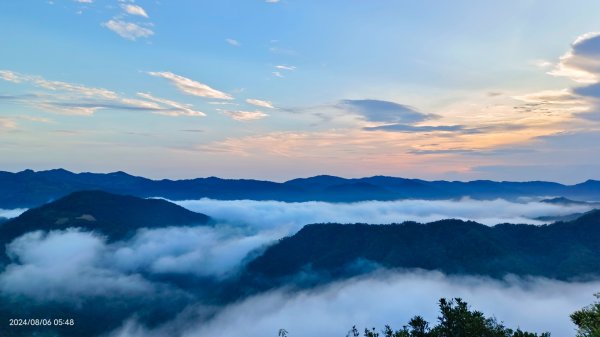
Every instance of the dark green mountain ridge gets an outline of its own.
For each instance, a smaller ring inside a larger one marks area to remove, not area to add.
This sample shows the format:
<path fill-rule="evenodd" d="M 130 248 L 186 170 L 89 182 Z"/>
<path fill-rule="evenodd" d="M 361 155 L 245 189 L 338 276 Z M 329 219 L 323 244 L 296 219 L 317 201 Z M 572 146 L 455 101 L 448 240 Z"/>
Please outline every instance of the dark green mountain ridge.
<path fill-rule="evenodd" d="M 210 218 L 204 214 L 196 213 L 162 199 L 142 199 L 134 196 L 118 195 L 101 191 L 79 191 L 57 200 L 25 212 L 18 217 L 7 221 L 0 226 L 0 243 L 6 243 L 21 235 L 31 231 L 40 230 L 58 230 L 75 227 L 96 231 L 107 236 L 109 240 L 120 240 L 132 234 L 139 228 L 154 228 L 170 226 L 199 225 L 209 224 Z"/>
<path fill-rule="evenodd" d="M 330 275 L 335 278 L 347 276 L 348 267 L 357 261 L 367 261 L 386 268 L 396 268 L 437 270 L 451 274 L 464 274 L 483 275 L 500 278 L 510 274 L 525 276 L 531 275 L 566 280 L 581 278 L 597 278 L 600 273 L 600 210 L 595 210 L 585 214 L 575 220 L 540 226 L 528 225 L 501 224 L 491 227 L 470 221 L 454 220 L 443 220 L 425 224 L 410 222 L 388 225 L 346 224 L 315 224 L 306 226 L 293 236 L 285 238 L 267 249 L 263 255 L 250 262 L 247 268 L 248 272 L 261 278 L 272 279 L 285 279 L 307 270 Z"/>

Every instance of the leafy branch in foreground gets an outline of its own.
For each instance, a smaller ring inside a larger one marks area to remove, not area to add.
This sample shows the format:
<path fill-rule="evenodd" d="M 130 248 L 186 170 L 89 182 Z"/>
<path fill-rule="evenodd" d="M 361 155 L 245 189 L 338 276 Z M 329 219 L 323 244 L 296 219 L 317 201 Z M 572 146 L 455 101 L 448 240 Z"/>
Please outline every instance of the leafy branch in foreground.
<path fill-rule="evenodd" d="M 382 332 L 378 332 L 374 327 L 370 329 L 365 328 L 362 336 L 367 337 L 550 337 L 550 333 L 546 332 L 541 334 L 526 332 L 519 329 L 513 330 L 505 327 L 494 318 L 486 318 L 482 312 L 470 310 L 468 304 L 459 298 L 448 300 L 443 298 L 438 301 L 441 314 L 438 318 L 438 324 L 432 327 L 422 316 L 415 316 L 401 330 L 394 330 L 387 324 Z M 576 337 L 600 337 L 600 293 L 594 295 L 598 299 L 592 304 L 573 313 L 570 317 L 573 322 L 578 328 Z M 354 325 L 351 330 L 347 333 L 346 337 L 360 337 L 361 333 Z M 278 336 L 287 337 L 288 331 L 280 328 Z"/>
<path fill-rule="evenodd" d="M 370 329 L 364 329 L 363 337 L 477 337 L 549 337 L 550 333 L 543 333 L 539 335 L 535 333 L 521 331 L 520 329 L 514 330 L 505 327 L 494 318 L 486 318 L 482 312 L 470 310 L 467 303 L 459 298 L 453 300 L 449 300 L 442 298 L 439 302 L 439 306 L 441 314 L 438 318 L 438 324 L 432 327 L 430 327 L 428 322 L 420 316 L 416 316 L 409 321 L 408 325 L 399 330 L 394 331 L 391 327 L 386 325 L 382 332 L 377 332 L 375 328 Z M 346 336 L 349 337 L 359 337 L 360 334 L 355 325 Z M 580 335 L 583 337 L 596 337 L 599 335 Z"/>
<path fill-rule="evenodd" d="M 597 298 L 596 302 L 587 307 L 582 309 L 575 312 L 570 316 L 572 321 L 577 325 L 578 329 L 576 337 L 600 337 L 600 293 L 594 295 Z"/>

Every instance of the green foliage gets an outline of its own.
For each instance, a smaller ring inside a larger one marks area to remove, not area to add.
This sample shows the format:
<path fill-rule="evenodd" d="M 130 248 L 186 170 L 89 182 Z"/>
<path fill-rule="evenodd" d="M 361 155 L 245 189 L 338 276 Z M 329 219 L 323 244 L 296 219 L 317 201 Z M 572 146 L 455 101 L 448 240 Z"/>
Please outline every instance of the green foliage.
<path fill-rule="evenodd" d="M 0 228 L 0 246 L 25 233 L 37 230 L 63 230 L 67 228 L 76 227 L 96 231 L 108 236 L 108 240 L 115 240 L 122 239 L 132 234 L 139 228 L 157 228 L 171 226 L 204 225 L 211 221 L 208 216 L 190 211 L 180 206 L 161 199 L 142 199 L 137 197 L 113 194 L 101 191 L 79 191 L 37 208 L 30 209 L 18 217 L 7 221 Z"/>
<path fill-rule="evenodd" d="M 430 329 L 429 323 L 420 316 L 416 316 L 409 321 L 408 325 L 399 330 L 394 331 L 390 326 L 386 325 L 381 334 L 374 328 L 364 330 L 363 337 L 378 337 L 381 335 L 385 337 L 550 337 L 549 333 L 536 334 L 519 330 L 514 331 L 497 322 L 495 318 L 486 318 L 482 312 L 470 310 L 468 304 L 459 298 L 453 300 L 449 300 L 442 298 L 439 302 L 441 316 L 438 317 L 438 324 Z M 355 326 L 354 326 L 347 336 L 350 337 L 358 337 L 359 333 Z M 596 337 L 599 335 L 581 335 L 584 336 L 592 336 Z"/>
<path fill-rule="evenodd" d="M 594 295 L 598 300 L 594 303 L 587 307 L 575 312 L 570 316 L 573 323 L 577 325 L 578 329 L 576 337 L 600 337 L 600 293 Z"/>
<path fill-rule="evenodd" d="M 500 278 L 508 274 L 546 277 L 563 280 L 569 280 L 579 276 L 600 275 L 600 209 L 588 213 L 573 221 L 556 223 L 544 226 L 503 224 L 491 227 L 473 222 L 456 220 L 444 220 L 423 224 L 409 222 L 395 225 L 337 224 L 315 224 L 306 226 L 296 234 L 269 247 L 263 254 L 248 264 L 247 271 L 261 278 L 288 280 L 291 276 L 308 267 L 312 270 L 335 279 L 344 278 L 373 270 L 360 267 L 360 261 L 387 268 L 437 270 L 446 274 L 483 275 Z"/>

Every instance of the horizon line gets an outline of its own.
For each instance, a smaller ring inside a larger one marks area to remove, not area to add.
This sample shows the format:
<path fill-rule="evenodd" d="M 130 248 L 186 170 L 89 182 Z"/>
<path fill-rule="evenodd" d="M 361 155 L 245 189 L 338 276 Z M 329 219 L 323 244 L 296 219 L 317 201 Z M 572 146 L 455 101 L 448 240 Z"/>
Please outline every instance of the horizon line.
<path fill-rule="evenodd" d="M 96 174 L 100 175 L 119 174 L 124 174 L 133 177 L 141 178 L 154 181 L 168 180 L 175 181 L 180 181 L 200 179 L 210 179 L 212 178 L 224 180 L 246 180 L 268 182 L 282 184 L 295 180 L 304 179 L 311 179 L 321 177 L 325 177 L 338 178 L 346 180 L 360 180 L 380 177 L 385 178 L 419 181 L 428 182 L 440 182 L 463 183 L 483 182 L 506 183 L 534 183 L 536 182 L 557 184 L 565 186 L 574 186 L 594 182 L 600 182 L 600 180 L 589 178 L 583 181 L 576 183 L 565 183 L 549 180 L 499 180 L 485 179 L 463 180 L 433 179 L 411 178 L 399 176 L 394 176 L 378 174 L 369 176 L 347 177 L 329 174 L 319 174 L 303 177 L 297 177 L 285 180 L 273 180 L 254 178 L 244 178 L 220 177 L 215 175 L 203 176 L 197 176 L 186 178 L 155 178 L 142 175 L 134 174 L 121 170 L 106 172 L 78 171 L 72 170 L 60 168 L 33 170 L 35 169 L 28 168 L 17 171 L 0 170 L 0 173 L 18 174 L 27 172 L 40 173 L 44 173 L 56 171 L 62 171 L 77 175 L 80 174 Z"/>

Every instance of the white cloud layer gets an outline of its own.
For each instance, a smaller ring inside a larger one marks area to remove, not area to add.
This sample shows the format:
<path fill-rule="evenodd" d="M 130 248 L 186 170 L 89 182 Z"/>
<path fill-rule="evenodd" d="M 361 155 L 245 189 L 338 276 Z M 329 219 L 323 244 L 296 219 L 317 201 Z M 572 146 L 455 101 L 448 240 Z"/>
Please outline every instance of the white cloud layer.
<path fill-rule="evenodd" d="M 263 231 L 259 233 L 248 233 L 229 227 L 214 228 L 210 227 L 170 227 L 150 230 L 146 229 L 140 230 L 134 238 L 114 250 L 111 258 L 115 267 L 120 270 L 129 272 L 142 271 L 158 274 L 189 274 L 204 277 L 215 276 L 219 278 L 225 277 L 236 270 L 249 253 L 283 236 L 284 232 L 277 230 Z"/>
<path fill-rule="evenodd" d="M 12 262 L 0 275 L 0 291 L 4 295 L 17 295 L 43 302 L 54 301 L 79 305 L 89 298 L 101 298 L 105 303 L 154 295 L 162 289 L 174 289 L 155 279 L 168 275 L 183 275 L 191 281 L 194 277 L 222 280 L 234 275 L 251 255 L 280 238 L 294 233 L 306 224 L 315 222 L 370 223 L 387 223 L 413 220 L 425 222 L 446 218 L 470 219 L 489 224 L 504 222 L 542 223 L 529 219 L 540 216 L 558 216 L 589 210 L 588 206 L 563 206 L 537 202 L 518 203 L 501 200 L 487 201 L 464 200 L 456 201 L 434 201 L 412 200 L 388 202 L 362 202 L 350 204 L 335 204 L 320 202 L 288 203 L 269 201 L 222 201 L 204 199 L 177 203 L 187 208 L 207 213 L 220 223 L 213 227 L 172 227 L 139 230 L 133 237 L 124 241 L 109 243 L 99 234 L 73 229 L 46 233 L 39 231 L 26 234 L 7 245 L 7 252 Z M 151 330 L 135 322 L 136 314 L 113 336 L 249 336 L 275 335 L 280 327 L 285 329 L 295 336 L 321 336 L 344 335 L 353 324 L 362 327 L 393 325 L 398 329 L 414 315 L 420 314 L 433 323 L 437 315 L 437 300 L 442 297 L 460 297 L 488 315 L 494 315 L 511 327 L 537 331 L 550 331 L 556 336 L 565 336 L 573 330 L 567 316 L 573 311 L 591 302 L 593 293 L 600 290 L 600 281 L 567 283 L 540 278 L 496 280 L 478 277 L 449 277 L 437 272 L 379 271 L 362 277 L 334 283 L 317 289 L 295 292 L 284 289 L 267 292 L 217 310 L 211 319 L 199 319 L 186 310 L 176 319 Z M 201 298 L 194 298 L 191 305 L 205 311 L 206 307 Z"/>
<path fill-rule="evenodd" d="M 0 291 L 5 294 L 25 296 L 40 301 L 52 301 L 75 302 L 91 297 L 137 296 L 154 292 L 159 286 L 146 279 L 141 275 L 186 275 L 221 279 L 234 275 L 250 253 L 286 235 L 285 229 L 272 229 L 255 231 L 227 226 L 212 227 L 168 227 L 156 229 L 141 229 L 130 240 L 107 244 L 105 238 L 95 233 L 72 228 L 62 231 L 52 231 L 47 233 L 42 231 L 30 232 L 16 239 L 7 246 L 7 254 L 13 262 L 0 274 Z"/>
<path fill-rule="evenodd" d="M 20 215 L 27 210 L 25 209 L 0 209 L 0 217 L 5 218 L 12 218 L 16 217 Z M 1 125 L 1 121 L 0 119 L 0 123 Z"/>
<path fill-rule="evenodd" d="M 280 328 L 285 328 L 291 336 L 303 337 L 316 336 L 343 336 L 355 324 L 359 329 L 375 327 L 382 329 L 387 323 L 399 330 L 414 315 L 421 315 L 434 325 L 438 315 L 437 301 L 443 297 L 459 297 L 488 316 L 494 316 L 509 327 L 538 332 L 550 331 L 553 336 L 573 336 L 574 327 L 568 318 L 569 314 L 591 302 L 593 293 L 600 289 L 600 282 L 566 283 L 539 278 L 523 279 L 514 278 L 501 281 L 475 277 L 449 277 L 437 272 L 386 272 L 335 283 L 321 288 L 298 292 L 279 290 L 259 295 L 228 307 L 207 322 L 186 322 L 181 337 L 206 337 L 210 336 L 231 337 L 245 336 L 250 337 L 275 336 Z M 167 326 L 154 330 L 149 330 L 131 321 L 112 335 L 133 337 L 162 336 Z"/>
<path fill-rule="evenodd" d="M 277 228 L 284 226 L 296 231 L 306 224 L 335 222 L 340 223 L 362 223 L 379 224 L 400 223 L 406 221 L 428 222 L 451 218 L 476 221 L 488 225 L 503 223 L 518 223 L 541 224 L 545 222 L 533 219 L 543 216 L 560 216 L 589 211 L 593 207 L 586 205 L 573 205 L 565 206 L 540 202 L 517 203 L 500 199 L 496 200 L 438 200 L 434 201 L 422 200 L 372 201 L 349 203 L 306 202 L 290 203 L 275 201 L 258 201 L 246 200 L 226 201 L 207 199 L 179 201 L 174 202 L 193 211 L 207 214 L 223 222 L 240 225 L 244 224 L 253 228 Z"/>
<path fill-rule="evenodd" d="M 320 202 L 288 203 L 271 201 L 223 201 L 204 199 L 200 200 L 176 202 L 189 209 L 207 214 L 223 225 L 212 227 L 171 227 L 156 229 L 141 229 L 132 238 L 122 242 L 107 244 L 103 237 L 96 234 L 74 229 L 63 231 L 29 233 L 8 244 L 7 251 L 13 262 L 0 277 L 0 288 L 3 292 L 24 295 L 43 300 L 62 298 L 73 300 L 80 297 L 144 291 L 150 291 L 152 284 L 138 275 L 183 274 L 199 277 L 225 278 L 236 273 L 250 254 L 285 236 L 293 234 L 306 224 L 331 222 L 350 223 L 396 223 L 409 220 L 425 222 L 448 218 L 472 219 L 489 225 L 503 222 L 542 223 L 530 219 L 540 216 L 558 216 L 587 211 L 589 206 L 562 206 L 537 202 L 515 203 L 502 200 L 488 201 L 463 200 L 459 201 L 432 201 L 412 200 L 388 202 L 363 202 L 348 204 L 335 204 Z M 23 210 L 10 210 L 0 214 L 14 216 Z"/>
<path fill-rule="evenodd" d="M 126 275 L 112 269 L 101 267 L 104 256 L 105 247 L 103 238 L 93 234 L 72 229 L 47 233 L 39 231 L 28 233 L 16 239 L 6 247 L 7 255 L 19 263 L 8 265 L 0 277 L 0 289 L 3 293 L 24 296 L 43 301 L 53 301 L 78 302 L 85 297 L 117 297 L 135 295 L 150 294 L 155 289 L 152 285 L 136 274 Z"/>

